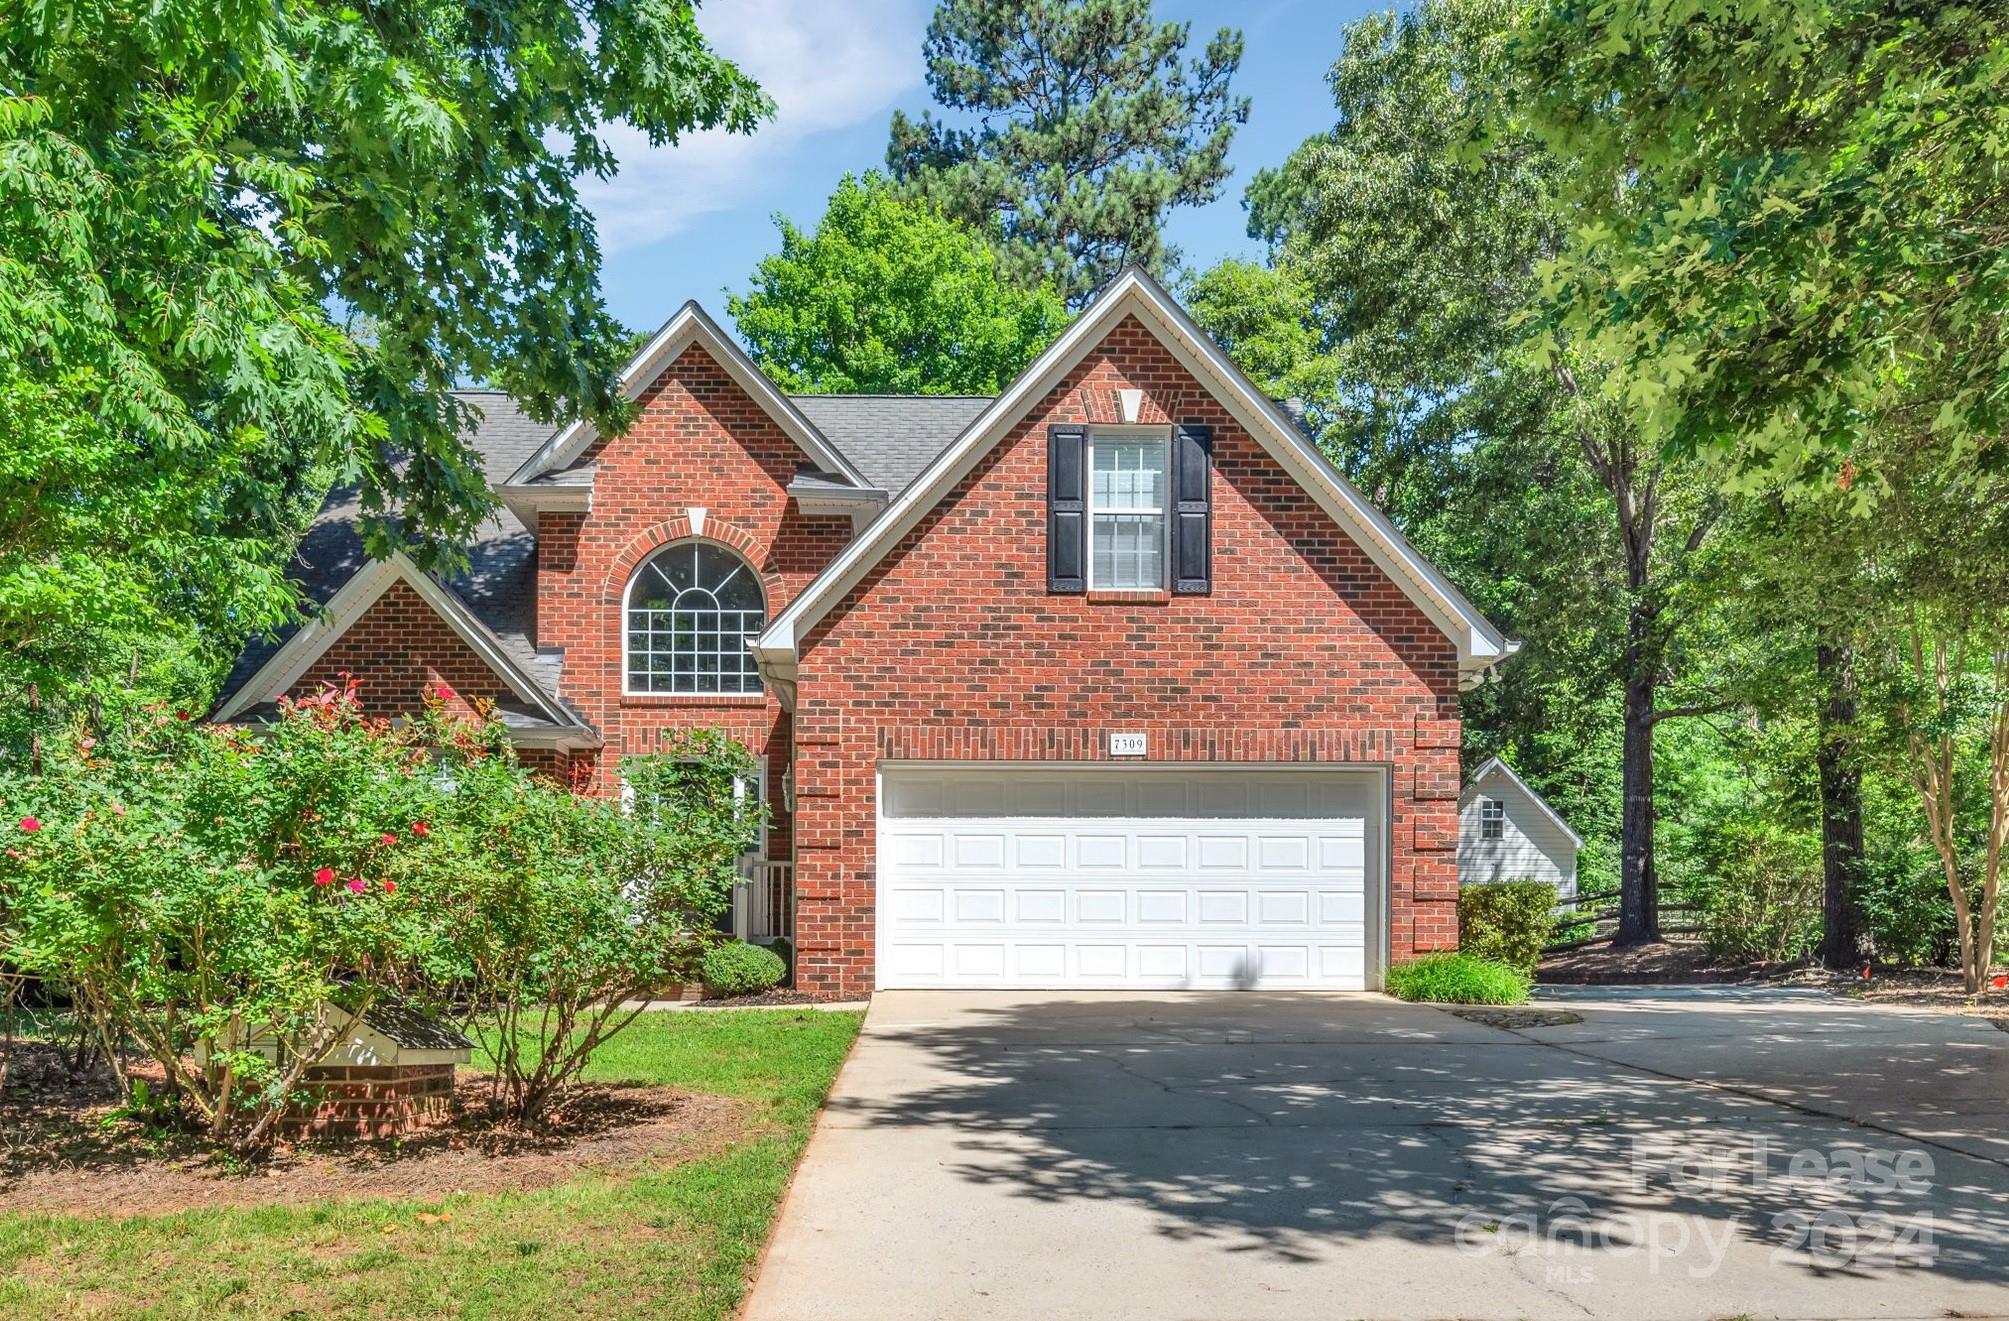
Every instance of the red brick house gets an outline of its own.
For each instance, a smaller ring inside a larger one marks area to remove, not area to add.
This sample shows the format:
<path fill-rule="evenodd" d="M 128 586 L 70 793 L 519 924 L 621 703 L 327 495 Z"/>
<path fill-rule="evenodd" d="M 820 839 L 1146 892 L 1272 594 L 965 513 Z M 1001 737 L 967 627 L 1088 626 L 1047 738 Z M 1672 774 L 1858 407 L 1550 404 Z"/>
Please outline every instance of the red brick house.
<path fill-rule="evenodd" d="M 347 671 L 375 709 L 412 708 L 431 685 L 493 699 L 526 758 L 610 792 L 623 755 L 656 748 L 666 730 L 706 724 L 730 730 L 763 760 L 772 821 L 738 918 L 750 935 L 792 938 L 800 988 L 842 996 L 894 987 L 1360 987 L 1377 985 L 1388 960 L 1456 943 L 1459 690 L 1514 650 L 1146 276 L 1121 276 L 999 397 L 783 396 L 694 303 L 680 310 L 623 374 L 641 414 L 627 434 L 605 439 L 583 424 L 550 436 L 495 393 L 470 393 L 483 418 L 474 437 L 504 508 L 461 579 L 437 582 L 403 561 L 365 562 L 340 492 L 303 543 L 296 571 L 321 610 L 311 623 L 242 657 L 214 714 L 239 721 Z"/>

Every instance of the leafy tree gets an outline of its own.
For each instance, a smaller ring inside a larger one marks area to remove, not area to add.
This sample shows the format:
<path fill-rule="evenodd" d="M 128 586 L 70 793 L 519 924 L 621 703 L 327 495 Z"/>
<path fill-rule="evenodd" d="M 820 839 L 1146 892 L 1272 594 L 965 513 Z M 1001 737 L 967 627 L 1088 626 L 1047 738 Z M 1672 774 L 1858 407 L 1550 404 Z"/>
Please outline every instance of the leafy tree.
<path fill-rule="evenodd" d="M 1184 63 L 1190 24 L 1153 22 L 1150 0 L 942 0 L 930 24 L 924 48 L 930 88 L 942 108 L 973 121 L 968 127 L 924 113 L 917 122 L 895 111 L 886 162 L 894 177 L 956 218 L 988 232 L 995 222 L 1007 271 L 1024 285 L 1051 285 L 1075 307 L 1130 263 L 1162 272 L 1177 256 L 1164 243 L 1160 229 L 1168 209 L 1211 202 L 1230 171 L 1225 156 L 1236 127 L 1247 120 L 1248 100 L 1229 93 L 1244 47 L 1239 32 L 1219 30 L 1200 57 Z"/>
<path fill-rule="evenodd" d="M 946 217 L 930 202 L 899 196 L 876 175 L 842 180 L 815 232 L 806 234 L 780 215 L 781 250 L 760 262 L 748 293 L 733 296 L 728 305 L 756 363 L 785 390 L 814 393 L 985 394 L 1000 390 L 1057 334 L 1067 315 L 1059 297 L 1044 289 L 1023 290 L 1001 276 L 996 255 L 978 233 Z"/>
<path fill-rule="evenodd" d="M 1578 238 L 1544 270 L 1541 304 L 1548 324 L 1622 370 L 1615 389 L 1650 446 L 1708 453 L 1754 490 L 1777 481 L 1849 485 L 1876 428 L 1898 422 L 1953 450 L 1996 465 L 2009 408 L 2001 355 L 2002 309 L 2009 300 L 2009 193 L 2003 189 L 2003 141 L 2009 134 L 2009 12 L 1998 5 L 1917 0 L 1708 0 L 1676 6 L 1651 0 L 1529 5 L 1511 50 L 1516 75 L 1496 85 L 1551 151 L 1576 162 L 1560 191 Z M 1878 484 L 1854 482 L 1859 499 L 1874 499 Z"/>
<path fill-rule="evenodd" d="M 21 8 L 0 29 L 0 688 L 75 697 L 82 677 L 147 665 L 146 639 L 249 631 L 280 622 L 292 602 L 279 568 L 320 483 L 334 479 L 359 486 L 372 550 L 408 549 L 425 565 L 449 564 L 490 506 L 476 458 L 457 437 L 465 418 L 449 389 L 462 378 L 495 380 L 547 421 L 583 414 L 619 426 L 619 333 L 598 299 L 599 249 L 574 181 L 616 168 L 598 127 L 621 118 L 663 144 L 698 126 L 750 130 L 768 105 L 755 86 L 705 45 L 688 0 L 348 4 L 303 0 L 254 5 L 178 0 L 63 0 Z"/>
<path fill-rule="evenodd" d="M 1662 459 L 1603 388 L 1610 367 L 1591 346 L 1552 334 L 1530 345 L 1520 319 L 1538 295 L 1537 266 L 1564 250 L 1563 163 L 1511 127 L 1485 136 L 1483 89 L 1512 72 L 1502 61 L 1508 8 L 1493 0 L 1434 0 L 1402 15 L 1374 15 L 1352 26 L 1330 77 L 1340 119 L 1250 186 L 1251 232 L 1269 240 L 1277 263 L 1308 284 L 1319 345 L 1338 368 L 1326 410 L 1326 447 L 1341 457 L 1375 454 L 1378 465 L 1422 473 L 1412 496 L 1393 499 L 1393 511 L 1428 549 L 1491 574 L 1490 592 L 1476 572 L 1463 577 L 1483 597 L 1546 578 L 1541 597 L 1554 601 L 1559 578 L 1598 584 L 1561 615 L 1502 610 L 1503 622 L 1529 640 L 1531 653 L 1575 654 L 1590 667 L 1552 694 L 1579 706 L 1615 692 L 1620 725 L 1622 940 L 1648 940 L 1657 934 L 1653 747 L 1656 725 L 1702 704 L 1665 696 L 1697 673 L 1688 663 L 1687 630 L 1698 613 L 1691 588 L 1722 507 L 1709 485 Z M 1507 545 L 1459 546 L 1501 516 L 1496 509 L 1444 501 L 1441 474 L 1516 452 L 1520 467 L 1491 489 L 1571 546 L 1560 562 L 1536 564 Z M 1557 474 L 1558 486 L 1530 488 L 1529 466 Z"/>

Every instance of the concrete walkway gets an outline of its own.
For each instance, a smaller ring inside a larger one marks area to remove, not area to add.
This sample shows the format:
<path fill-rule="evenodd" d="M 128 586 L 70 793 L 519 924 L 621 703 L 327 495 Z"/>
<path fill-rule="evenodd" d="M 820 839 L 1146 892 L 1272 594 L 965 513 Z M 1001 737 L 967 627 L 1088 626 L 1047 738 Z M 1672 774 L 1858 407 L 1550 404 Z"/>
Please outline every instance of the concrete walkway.
<path fill-rule="evenodd" d="M 1509 1032 L 1367 994 L 893 993 L 879 995 L 793 1187 L 744 1315 L 751 1321 L 973 1321 L 1054 1318 L 1324 1321 L 1328 1318 L 1876 1318 L 2009 1315 L 2009 1035 L 1978 1019 L 1797 996 L 1571 1000 L 1583 1022 Z"/>

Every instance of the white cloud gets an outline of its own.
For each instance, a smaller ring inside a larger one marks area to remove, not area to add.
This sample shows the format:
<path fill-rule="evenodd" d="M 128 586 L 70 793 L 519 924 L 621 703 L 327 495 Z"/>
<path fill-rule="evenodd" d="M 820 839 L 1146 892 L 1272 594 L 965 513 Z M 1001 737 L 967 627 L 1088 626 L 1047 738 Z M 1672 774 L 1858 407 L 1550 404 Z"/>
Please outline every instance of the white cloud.
<path fill-rule="evenodd" d="M 614 253 L 645 246 L 677 234 L 699 216 L 743 202 L 811 136 L 879 116 L 922 78 L 921 48 L 926 11 L 921 0 L 715 0 L 698 11 L 699 24 L 717 50 L 751 74 L 776 103 L 776 114 L 749 136 L 710 131 L 688 136 L 676 146 L 651 149 L 640 132 L 621 124 L 604 132 L 621 165 L 612 181 L 581 180 L 581 194 L 596 218 L 603 251 Z"/>

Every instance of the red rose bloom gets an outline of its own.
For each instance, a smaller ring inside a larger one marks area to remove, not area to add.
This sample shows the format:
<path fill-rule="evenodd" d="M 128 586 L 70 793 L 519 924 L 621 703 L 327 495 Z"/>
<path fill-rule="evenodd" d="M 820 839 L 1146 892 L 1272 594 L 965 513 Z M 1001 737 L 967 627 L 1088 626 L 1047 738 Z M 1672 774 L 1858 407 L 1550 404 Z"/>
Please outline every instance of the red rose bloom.
<path fill-rule="evenodd" d="M 389 832 L 380 833 L 380 843 L 387 846 L 397 844 L 397 836 Z"/>
<path fill-rule="evenodd" d="M 428 836 L 430 832 L 428 825 L 424 821 L 413 822 L 410 828 L 412 834 L 416 837 L 424 838 Z"/>
<path fill-rule="evenodd" d="M 397 888 L 396 881 L 387 879 L 383 883 L 384 892 L 388 895 L 396 892 Z"/>
<path fill-rule="evenodd" d="M 331 884 L 335 878 L 334 869 L 325 866 L 316 870 L 313 875 L 314 883 L 318 886 L 325 886 Z"/>
<path fill-rule="evenodd" d="M 23 817 L 19 823 L 19 829 L 25 832 L 31 833 L 41 830 L 41 823 L 39 819 L 31 815 Z"/>

